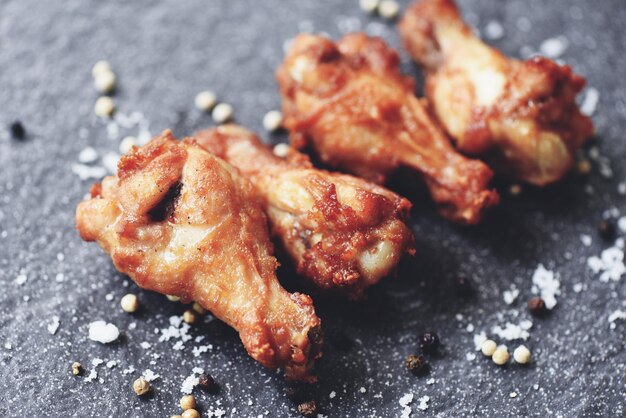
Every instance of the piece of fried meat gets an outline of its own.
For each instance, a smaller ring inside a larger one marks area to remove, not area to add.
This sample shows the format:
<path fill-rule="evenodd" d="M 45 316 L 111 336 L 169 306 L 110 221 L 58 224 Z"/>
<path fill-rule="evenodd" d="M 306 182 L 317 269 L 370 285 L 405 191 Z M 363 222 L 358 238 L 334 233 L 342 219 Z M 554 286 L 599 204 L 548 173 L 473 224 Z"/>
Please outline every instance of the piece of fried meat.
<path fill-rule="evenodd" d="M 575 152 L 594 133 L 591 119 L 581 114 L 575 100 L 585 83 L 584 78 L 573 73 L 569 66 L 558 64 L 544 57 L 535 57 L 525 61 L 508 58 L 476 37 L 463 21 L 453 0 L 419 0 L 407 11 L 399 26 L 400 34 L 409 53 L 426 71 L 426 93 L 435 113 L 447 131 L 456 141 L 458 148 L 468 154 L 479 156 L 489 162 L 496 171 L 532 184 L 541 186 L 560 180 L 572 166 Z"/>
<path fill-rule="evenodd" d="M 260 196 L 270 224 L 270 229 L 290 257 L 298 272 L 321 289 L 338 292 L 352 299 L 360 299 L 364 290 L 392 272 L 404 253 L 412 253 L 413 235 L 405 223 L 411 205 L 407 200 L 380 186 L 352 176 L 334 173 L 314 168 L 306 156 L 292 149 L 286 159 L 277 157 L 253 133 L 235 125 L 227 125 L 198 132 L 195 136 L 199 144 L 237 168 L 252 181 Z"/>
<path fill-rule="evenodd" d="M 442 215 L 456 222 L 470 224 L 478 222 L 484 210 L 498 201 L 498 194 L 487 187 L 492 175 L 491 170 L 480 161 L 467 158 L 457 152 L 429 114 L 426 105 L 414 96 L 414 81 L 399 72 L 399 55 L 378 38 L 370 38 L 363 34 L 350 34 L 336 43 L 322 36 L 302 34 L 295 39 L 282 65 L 276 73 L 283 101 L 284 124 L 290 131 L 292 144 L 298 148 L 309 147 L 327 164 L 376 182 L 381 183 L 397 168 L 406 167 L 420 174 L 427 186 Z"/>
<path fill-rule="evenodd" d="M 84 241 L 96 241 L 111 257 L 116 269 L 129 276 L 142 288 L 180 297 L 185 301 L 195 301 L 237 330 L 250 356 L 269 368 L 284 367 L 287 380 L 313 381 L 312 368 L 321 351 L 320 319 L 315 314 L 311 298 L 303 294 L 291 294 L 282 288 L 275 275 L 278 261 L 273 257 L 265 217 L 252 185 L 233 168 L 190 140 L 177 141 L 168 130 L 144 146 L 136 149 L 119 161 L 117 176 L 108 177 L 92 187 L 91 198 L 78 204 L 76 216 L 77 228 Z"/>

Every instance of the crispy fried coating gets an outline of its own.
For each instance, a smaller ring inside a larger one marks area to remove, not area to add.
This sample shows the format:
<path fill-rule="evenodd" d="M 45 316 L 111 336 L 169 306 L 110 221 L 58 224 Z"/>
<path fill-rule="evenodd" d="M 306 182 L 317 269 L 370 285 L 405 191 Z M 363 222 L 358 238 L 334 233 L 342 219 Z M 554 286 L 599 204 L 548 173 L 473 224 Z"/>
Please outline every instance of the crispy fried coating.
<path fill-rule="evenodd" d="M 281 243 L 300 274 L 322 289 L 339 292 L 351 299 L 360 299 L 365 288 L 376 283 L 392 271 L 404 253 L 412 253 L 413 236 L 405 223 L 411 205 L 408 201 L 382 187 L 356 177 L 315 169 L 305 155 L 292 150 L 286 160 L 275 156 L 253 133 L 235 125 L 229 125 L 198 132 L 195 136 L 199 144 L 237 168 L 252 181 L 262 199 L 269 221 L 272 234 Z"/>
<path fill-rule="evenodd" d="M 96 241 L 111 257 L 116 268 L 129 276 L 141 287 L 162 293 L 180 296 L 184 301 L 195 301 L 237 330 L 246 349 L 253 358 L 269 368 L 284 367 L 287 380 L 315 381 L 312 372 L 313 363 L 320 355 L 321 336 L 319 319 L 315 314 L 311 299 L 303 294 L 290 294 L 281 287 L 275 275 L 277 261 L 272 255 L 265 217 L 251 184 L 226 163 L 195 144 L 193 140 L 177 141 L 168 130 L 141 148 L 136 148 L 119 162 L 117 176 L 107 178 L 92 187 L 91 199 L 81 202 L 76 213 L 77 228 L 84 241 Z"/>
<path fill-rule="evenodd" d="M 488 189 L 487 185 L 492 176 L 491 170 L 480 161 L 468 159 L 457 152 L 429 114 L 424 103 L 413 96 L 414 81 L 399 72 L 399 56 L 380 39 L 367 37 L 363 34 L 351 34 L 336 43 L 321 36 L 299 35 L 294 41 L 282 65 L 276 73 L 283 101 L 284 124 L 291 132 L 291 142 L 298 148 L 308 146 L 326 163 L 378 183 L 384 182 L 388 175 L 401 166 L 408 167 L 421 175 L 442 215 L 456 222 L 472 224 L 478 222 L 484 209 L 498 202 L 497 192 Z"/>
<path fill-rule="evenodd" d="M 544 57 L 535 57 L 525 61 L 509 59 L 474 36 L 471 30 L 462 20 L 453 0 L 420 0 L 407 11 L 399 26 L 400 34 L 409 53 L 426 71 L 426 93 L 435 113 L 449 134 L 456 140 L 458 148 L 466 153 L 483 157 L 497 171 L 526 182 L 540 186 L 560 180 L 572 166 L 574 152 L 594 133 L 591 120 L 579 112 L 575 99 L 585 83 L 584 78 L 573 73 L 569 66 L 562 66 Z"/>

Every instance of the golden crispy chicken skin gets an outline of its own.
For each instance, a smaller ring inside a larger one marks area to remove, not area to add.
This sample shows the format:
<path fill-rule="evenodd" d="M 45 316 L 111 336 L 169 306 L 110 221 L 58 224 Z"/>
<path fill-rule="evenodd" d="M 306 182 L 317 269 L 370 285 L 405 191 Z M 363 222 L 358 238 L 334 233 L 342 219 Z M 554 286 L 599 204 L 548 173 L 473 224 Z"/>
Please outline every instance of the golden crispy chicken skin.
<path fill-rule="evenodd" d="M 363 34 L 352 34 L 335 43 L 321 36 L 299 35 L 294 41 L 282 65 L 276 73 L 283 101 L 284 124 L 291 132 L 291 142 L 298 148 L 309 146 L 325 163 L 381 184 L 390 173 L 401 166 L 408 167 L 421 175 L 444 216 L 456 222 L 472 224 L 478 221 L 484 209 L 498 202 L 498 194 L 486 187 L 493 174 L 486 165 L 479 161 L 466 158 L 457 152 L 428 113 L 426 105 L 413 95 L 414 85 L 412 78 L 400 75 L 398 55 L 379 38 L 370 38 Z"/>
<path fill-rule="evenodd" d="M 337 291 L 353 299 L 361 297 L 365 288 L 374 284 L 393 270 L 404 253 L 412 253 L 412 234 L 405 222 L 411 205 L 408 201 L 382 187 L 352 176 L 333 173 L 313 168 L 307 157 L 293 150 L 285 160 L 276 156 L 252 133 L 234 124 L 198 132 L 196 136 L 198 143 L 237 168 L 256 186 L 269 219 L 271 232 L 280 242 L 294 263 L 298 272 L 321 289 Z"/>
<path fill-rule="evenodd" d="M 193 140 L 177 141 L 168 130 L 141 148 L 134 148 L 130 155 L 121 158 L 116 177 L 108 177 L 92 187 L 91 199 L 81 202 L 76 211 L 77 228 L 84 241 L 97 241 L 111 257 L 116 268 L 129 276 L 141 287 L 162 293 L 180 296 L 185 301 L 196 301 L 239 332 L 243 344 L 253 358 L 269 368 L 284 367 L 287 380 L 315 381 L 311 371 L 314 361 L 320 354 L 320 320 L 315 314 L 311 299 L 303 294 L 290 294 L 281 287 L 275 275 L 277 263 L 272 254 L 265 218 L 251 184 L 226 163 L 195 144 Z"/>
<path fill-rule="evenodd" d="M 452 0 L 420 0 L 409 9 L 399 25 L 400 34 L 408 51 L 426 70 L 426 92 L 436 114 L 449 134 L 456 139 L 458 148 L 466 153 L 483 157 L 498 171 L 535 185 L 543 185 L 560 180 L 572 165 L 574 152 L 594 133 L 591 120 L 580 113 L 574 99 L 586 83 L 583 77 L 573 74 L 570 66 L 561 66 L 546 58 L 537 57 L 524 61 L 509 59 L 474 36 L 470 28 L 462 21 L 457 8 Z"/>

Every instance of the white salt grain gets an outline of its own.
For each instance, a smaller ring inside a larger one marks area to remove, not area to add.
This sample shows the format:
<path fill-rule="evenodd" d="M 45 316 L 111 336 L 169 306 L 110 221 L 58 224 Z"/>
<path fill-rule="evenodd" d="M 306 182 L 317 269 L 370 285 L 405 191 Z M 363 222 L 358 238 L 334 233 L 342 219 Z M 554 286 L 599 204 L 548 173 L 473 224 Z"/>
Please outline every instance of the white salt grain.
<path fill-rule="evenodd" d="M 60 325 L 60 319 L 58 316 L 54 315 L 52 317 L 51 323 L 47 325 L 47 329 L 48 333 L 52 335 L 56 334 L 57 331 Z"/>
<path fill-rule="evenodd" d="M 71 167 L 72 172 L 78 176 L 81 180 L 94 179 L 99 179 L 105 176 L 107 173 L 106 168 L 98 166 L 93 167 L 82 164 L 74 163 Z"/>
<path fill-rule="evenodd" d="M 568 43 L 566 39 L 562 37 L 558 37 L 556 38 L 550 38 L 543 41 L 540 46 L 540 50 L 542 54 L 550 58 L 558 58 L 564 53 L 568 46 Z"/>
<path fill-rule="evenodd" d="M 518 325 L 507 322 L 504 327 L 497 325 L 491 328 L 491 333 L 498 335 L 501 339 L 510 340 L 514 340 L 521 339 L 526 340 L 530 335 L 528 331 L 533 326 L 532 322 L 527 320 L 522 320 Z"/>
<path fill-rule="evenodd" d="M 98 320 L 100 321 L 95 321 L 89 324 L 89 338 L 93 341 L 99 342 L 105 344 L 110 343 L 116 340 L 119 336 L 119 330 L 114 324 L 108 323 L 102 320 Z"/>
<path fill-rule="evenodd" d="M 91 147 L 86 147 L 79 153 L 78 158 L 79 162 L 82 163 L 86 164 L 87 163 L 91 163 L 97 160 L 98 156 L 98 155 L 95 149 Z"/>
<path fill-rule="evenodd" d="M 510 305 L 516 300 L 519 295 L 519 289 L 516 288 L 515 284 L 512 284 L 509 290 L 505 290 L 503 293 L 503 298 L 506 304 Z"/>
<path fill-rule="evenodd" d="M 159 375 L 155 373 L 151 370 L 150 369 L 146 369 L 143 374 L 143 378 L 144 377 L 146 381 L 150 382 L 160 378 L 160 375 Z"/>
<path fill-rule="evenodd" d="M 496 40 L 501 39 L 504 35 L 504 28 L 499 22 L 492 20 L 486 26 L 484 31 L 486 38 L 492 40 Z"/>
<path fill-rule="evenodd" d="M 592 87 L 589 87 L 586 93 L 583 101 L 580 107 L 580 110 L 583 115 L 590 116 L 595 112 L 597 104 L 599 100 L 600 95 L 598 90 Z"/>
<path fill-rule="evenodd" d="M 430 399 L 429 396 L 424 396 L 420 398 L 419 399 L 419 405 L 416 407 L 422 411 L 424 411 L 428 409 L 428 403 Z"/>
<path fill-rule="evenodd" d="M 592 256 L 587 259 L 587 266 L 591 269 L 594 274 L 600 273 L 600 281 L 607 282 L 610 280 L 614 281 L 618 281 L 626 271 L 626 267 L 624 264 L 624 254 L 623 249 L 616 245 L 602 251 L 600 257 L 596 256 Z"/>
<path fill-rule="evenodd" d="M 539 294 L 544 301 L 547 309 L 553 309 L 557 303 L 556 296 L 560 294 L 560 281 L 558 276 L 555 272 L 548 270 L 541 264 L 539 264 L 532 276 L 532 280 L 533 284 L 532 291 L 535 294 Z"/>
<path fill-rule="evenodd" d="M 609 315 L 608 320 L 610 329 L 615 329 L 616 327 L 616 321 L 619 320 L 626 320 L 626 312 L 623 311 L 618 309 L 611 314 Z"/>
<path fill-rule="evenodd" d="M 592 244 L 592 240 L 591 236 L 585 234 L 581 234 L 580 239 L 583 245 L 587 246 L 588 247 Z"/>

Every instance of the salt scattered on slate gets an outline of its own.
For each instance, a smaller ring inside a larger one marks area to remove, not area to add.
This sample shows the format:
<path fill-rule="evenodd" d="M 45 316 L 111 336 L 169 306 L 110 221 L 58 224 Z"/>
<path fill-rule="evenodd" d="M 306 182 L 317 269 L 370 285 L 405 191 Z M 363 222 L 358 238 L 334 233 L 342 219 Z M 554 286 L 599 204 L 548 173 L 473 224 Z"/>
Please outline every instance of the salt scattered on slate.
<path fill-rule="evenodd" d="M 422 411 L 424 411 L 428 409 L 428 403 L 430 399 L 429 396 L 424 396 L 420 398 L 419 399 L 419 405 L 416 407 Z"/>
<path fill-rule="evenodd" d="M 497 40 L 503 38 L 504 34 L 504 29 L 502 25 L 497 21 L 493 20 L 488 22 L 485 28 L 484 32 L 487 39 L 493 40 Z"/>
<path fill-rule="evenodd" d="M 60 319 L 57 315 L 53 315 L 51 321 L 52 322 L 47 325 L 47 330 L 49 334 L 54 335 L 57 331 L 60 325 Z"/>
<path fill-rule="evenodd" d="M 539 294 L 544 301 L 547 309 L 553 309 L 557 303 L 556 296 L 561 294 L 559 276 L 555 272 L 548 270 L 541 264 L 539 264 L 532 276 L 532 292 L 535 294 Z"/>
<path fill-rule="evenodd" d="M 587 116 L 591 116 L 595 112 L 597 104 L 599 100 L 599 91 L 593 87 L 589 87 L 586 92 L 584 99 L 580 107 L 581 113 Z"/>
<path fill-rule="evenodd" d="M 591 269 L 594 274 L 600 273 L 600 281 L 607 282 L 610 280 L 614 281 L 618 281 L 626 271 L 626 267 L 624 264 L 624 240 L 620 238 L 616 241 L 614 246 L 607 248 L 599 256 L 592 256 L 587 259 L 587 266 Z"/>
<path fill-rule="evenodd" d="M 191 394 L 194 388 L 199 382 L 199 375 L 204 373 L 204 369 L 199 367 L 192 368 L 192 373 L 187 377 L 183 380 L 181 387 L 181 392 L 185 394 Z"/>
<path fill-rule="evenodd" d="M 475 344 L 475 349 L 476 351 L 480 351 L 483 343 L 487 340 L 487 337 L 485 332 L 484 331 L 482 332 L 474 335 L 473 340 L 474 346 Z"/>
<path fill-rule="evenodd" d="M 501 338 L 509 341 L 521 339 L 526 340 L 530 335 L 528 331 L 532 328 L 533 324 L 531 320 L 522 320 L 518 325 L 507 322 L 503 328 L 499 325 L 492 327 L 491 332 Z"/>
<path fill-rule="evenodd" d="M 507 305 L 511 305 L 517 298 L 518 297 L 520 292 L 515 285 L 516 284 L 511 284 L 511 286 L 509 290 L 505 290 L 503 293 L 503 298 L 504 300 Z"/>
<path fill-rule="evenodd" d="M 25 284 L 27 280 L 27 275 L 24 273 L 22 272 L 16 277 L 15 282 L 16 284 L 21 285 Z"/>
<path fill-rule="evenodd" d="M 89 339 L 98 342 L 105 344 L 110 343 L 116 340 L 119 336 L 119 330 L 114 324 L 108 323 L 102 320 L 98 320 L 90 323 L 89 328 Z"/>
<path fill-rule="evenodd" d="M 108 173 L 104 167 L 96 166 L 90 166 L 83 164 L 73 163 L 71 167 L 72 172 L 78 176 L 81 180 L 94 179 L 99 179 L 105 176 Z"/>
<path fill-rule="evenodd" d="M 610 329 L 615 329 L 616 327 L 616 321 L 619 320 L 626 320 L 626 312 L 623 311 L 618 309 L 609 315 L 608 320 Z"/>
<path fill-rule="evenodd" d="M 78 158 L 79 162 L 84 164 L 91 163 L 95 162 L 98 158 L 98 154 L 94 148 L 90 147 L 86 147 L 79 153 Z"/>
<path fill-rule="evenodd" d="M 550 38 L 543 41 L 540 46 L 540 52 L 544 55 L 550 58 L 558 58 L 564 53 L 568 46 L 567 40 L 563 37 L 559 37 L 555 38 Z"/>
<path fill-rule="evenodd" d="M 407 418 L 411 415 L 412 409 L 409 405 L 412 403 L 414 395 L 409 393 L 408 393 L 404 395 L 399 399 L 399 403 L 402 408 L 401 418 Z"/>
<path fill-rule="evenodd" d="M 588 248 L 592 243 L 592 237 L 586 234 L 581 234 L 580 239 L 583 245 L 587 246 Z"/>
<path fill-rule="evenodd" d="M 151 370 L 150 369 L 146 369 L 142 375 L 146 381 L 150 382 L 160 378 L 160 375 L 159 375 L 155 373 Z"/>

